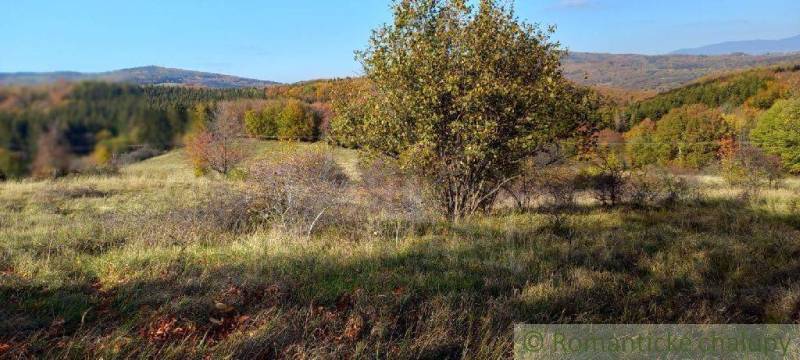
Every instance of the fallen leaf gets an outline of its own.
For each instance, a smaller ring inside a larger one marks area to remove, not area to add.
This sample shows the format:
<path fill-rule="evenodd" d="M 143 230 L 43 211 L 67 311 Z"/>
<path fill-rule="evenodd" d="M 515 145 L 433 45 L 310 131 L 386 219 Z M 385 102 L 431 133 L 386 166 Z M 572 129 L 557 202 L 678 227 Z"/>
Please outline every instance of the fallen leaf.
<path fill-rule="evenodd" d="M 359 337 L 363 330 L 365 325 L 365 323 L 362 317 L 358 315 L 352 315 L 348 320 L 345 326 L 344 335 L 348 339 L 352 341 Z"/>

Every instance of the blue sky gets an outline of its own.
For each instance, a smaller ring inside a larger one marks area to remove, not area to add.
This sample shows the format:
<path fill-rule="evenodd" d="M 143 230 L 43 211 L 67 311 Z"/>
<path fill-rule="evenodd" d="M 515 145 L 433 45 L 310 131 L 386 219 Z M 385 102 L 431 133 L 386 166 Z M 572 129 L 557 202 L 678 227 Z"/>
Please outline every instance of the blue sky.
<path fill-rule="evenodd" d="M 360 67 L 353 59 L 353 50 L 365 47 L 371 29 L 390 19 L 389 0 L 142 0 L 132 1 L 110 0 L 0 0 L 0 72 L 72 70 L 93 72 L 146 65 L 156 65 L 222 73 L 285 82 L 327 77 L 358 75 Z M 517 14 L 528 21 L 559 26 L 556 38 L 573 51 L 658 54 L 678 49 L 731 40 L 776 39 L 800 34 L 800 0 L 517 0 Z"/>

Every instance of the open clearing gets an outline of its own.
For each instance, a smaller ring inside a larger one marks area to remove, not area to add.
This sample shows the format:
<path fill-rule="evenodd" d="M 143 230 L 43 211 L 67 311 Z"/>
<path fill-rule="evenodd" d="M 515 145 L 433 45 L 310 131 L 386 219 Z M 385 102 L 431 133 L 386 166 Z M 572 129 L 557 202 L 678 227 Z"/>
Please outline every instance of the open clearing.
<path fill-rule="evenodd" d="M 449 357 L 495 358 L 510 355 L 513 323 L 767 323 L 800 321 L 800 182 L 793 178 L 763 193 L 762 200 L 752 203 L 735 200 L 738 192 L 714 177 L 696 178 L 703 191 L 698 200 L 666 209 L 603 208 L 589 204 L 563 215 L 566 220 L 556 227 L 546 211 L 519 214 L 503 211 L 454 224 L 436 221 L 415 227 L 399 236 L 379 232 L 355 239 L 331 230 L 307 238 L 266 227 L 237 232 L 196 223 L 192 210 L 214 195 L 216 186 L 236 181 L 195 177 L 180 152 L 173 152 L 124 168 L 118 177 L 88 176 L 41 182 L 28 181 L 0 183 L 0 343 L 8 355 L 92 358 L 156 356 L 160 358 L 284 356 L 315 357 L 361 356 L 438 358 Z M 356 153 L 336 149 L 336 158 L 357 182 Z M 287 146 L 308 146 L 261 142 L 258 156 L 275 156 Z"/>

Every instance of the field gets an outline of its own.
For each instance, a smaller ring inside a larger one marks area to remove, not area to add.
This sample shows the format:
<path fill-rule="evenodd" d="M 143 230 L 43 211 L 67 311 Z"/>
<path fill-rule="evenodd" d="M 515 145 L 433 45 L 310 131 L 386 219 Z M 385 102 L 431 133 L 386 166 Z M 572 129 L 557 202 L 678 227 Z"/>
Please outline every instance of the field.
<path fill-rule="evenodd" d="M 270 357 L 496 358 L 510 355 L 513 323 L 783 323 L 800 321 L 800 181 L 792 178 L 764 192 L 758 201 L 737 200 L 738 192 L 714 177 L 694 177 L 702 193 L 695 200 L 668 208 L 604 208 L 584 200 L 579 208 L 557 215 L 544 210 L 519 213 L 504 209 L 455 224 L 432 220 L 397 235 L 378 232 L 353 238 L 347 232 L 325 231 L 307 237 L 267 226 L 245 229 L 221 226 L 215 217 L 196 211 L 223 186 L 236 186 L 236 181 L 194 177 L 180 150 L 124 168 L 120 175 L 71 177 L 59 180 L 0 183 L 0 351 L 4 357 L 135 358 Z M 335 150 L 335 157 L 358 182 L 355 152 Z M 258 157 L 272 157 L 290 145 L 262 142 Z"/>

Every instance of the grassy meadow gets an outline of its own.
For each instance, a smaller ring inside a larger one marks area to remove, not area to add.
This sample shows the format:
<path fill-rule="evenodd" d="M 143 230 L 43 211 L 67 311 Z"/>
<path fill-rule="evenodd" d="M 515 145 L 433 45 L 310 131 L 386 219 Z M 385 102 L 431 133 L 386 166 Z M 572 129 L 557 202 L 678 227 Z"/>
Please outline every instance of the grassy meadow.
<path fill-rule="evenodd" d="M 310 235 L 266 225 L 240 226 L 225 220 L 240 209 L 218 197 L 221 188 L 238 188 L 239 180 L 196 177 L 180 150 L 122 168 L 119 175 L 70 177 L 57 180 L 0 182 L 0 358 L 276 358 L 500 358 L 510 356 L 513 323 L 795 323 L 800 319 L 800 180 L 788 178 L 750 202 L 739 199 L 738 190 L 711 176 L 691 178 L 699 192 L 694 199 L 668 207 L 602 207 L 583 198 L 574 209 L 518 212 L 506 209 L 454 223 L 431 219 L 404 226 L 402 231 L 382 231 L 380 226 L 342 232 L 332 225 Z M 354 183 L 361 181 L 355 152 L 336 149 L 333 156 Z M 260 142 L 255 159 L 275 157 L 290 147 L 312 146 Z M 218 212 L 202 211 L 215 201 Z"/>

